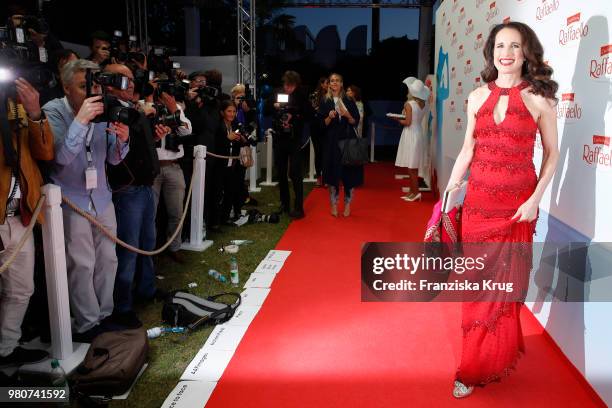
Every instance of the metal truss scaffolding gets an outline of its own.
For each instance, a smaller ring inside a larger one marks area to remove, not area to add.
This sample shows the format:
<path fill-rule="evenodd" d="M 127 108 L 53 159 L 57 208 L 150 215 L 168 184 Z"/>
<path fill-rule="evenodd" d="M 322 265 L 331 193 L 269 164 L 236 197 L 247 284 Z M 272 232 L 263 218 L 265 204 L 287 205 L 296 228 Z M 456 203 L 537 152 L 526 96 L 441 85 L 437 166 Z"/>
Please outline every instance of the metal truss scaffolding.
<path fill-rule="evenodd" d="M 422 6 L 432 6 L 434 2 L 433 0 L 272 0 L 271 4 L 273 7 L 286 8 L 419 8 Z"/>
<path fill-rule="evenodd" d="M 252 85 L 255 92 L 256 70 L 256 28 L 255 5 L 255 0 L 237 0 L 237 43 L 238 47 L 237 54 L 237 78 L 239 83 L 247 83 Z"/>

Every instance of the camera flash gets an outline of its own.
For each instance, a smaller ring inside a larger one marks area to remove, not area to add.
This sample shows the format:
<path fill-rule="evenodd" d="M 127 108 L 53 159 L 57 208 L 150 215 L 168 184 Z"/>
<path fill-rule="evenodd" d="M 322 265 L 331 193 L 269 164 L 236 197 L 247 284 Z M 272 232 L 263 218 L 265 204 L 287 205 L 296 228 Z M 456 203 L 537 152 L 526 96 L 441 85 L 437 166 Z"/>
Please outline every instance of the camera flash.
<path fill-rule="evenodd" d="M 277 96 L 277 102 L 280 103 L 288 103 L 289 101 L 289 95 L 287 94 L 280 94 L 280 92 Z"/>
<path fill-rule="evenodd" d="M 122 37 L 122 31 L 118 30 L 115 30 L 114 32 L 114 36 L 117 37 Z"/>
<path fill-rule="evenodd" d="M 129 41 L 135 42 L 137 41 L 137 37 L 134 35 L 130 35 L 129 37 Z"/>
<path fill-rule="evenodd" d="M 13 76 L 10 70 L 6 68 L 0 68 L 0 82 L 6 82 L 11 80 Z"/>

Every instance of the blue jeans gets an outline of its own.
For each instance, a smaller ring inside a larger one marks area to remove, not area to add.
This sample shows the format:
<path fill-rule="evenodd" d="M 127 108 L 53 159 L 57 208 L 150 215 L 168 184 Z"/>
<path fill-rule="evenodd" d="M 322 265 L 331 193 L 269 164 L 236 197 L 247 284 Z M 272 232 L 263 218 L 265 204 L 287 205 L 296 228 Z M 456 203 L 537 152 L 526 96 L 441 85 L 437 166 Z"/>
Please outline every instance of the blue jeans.
<path fill-rule="evenodd" d="M 113 195 L 117 221 L 117 236 L 127 243 L 138 248 L 149 251 L 154 249 L 156 242 L 154 194 L 153 189 L 149 186 L 132 186 L 124 188 Z M 132 292 L 134 285 L 137 296 L 145 298 L 150 298 L 154 296 L 156 290 L 154 265 L 151 257 L 137 254 L 117 245 L 117 251 L 118 265 L 116 277 L 114 294 L 115 302 L 115 310 L 119 312 L 126 312 L 132 310 Z"/>

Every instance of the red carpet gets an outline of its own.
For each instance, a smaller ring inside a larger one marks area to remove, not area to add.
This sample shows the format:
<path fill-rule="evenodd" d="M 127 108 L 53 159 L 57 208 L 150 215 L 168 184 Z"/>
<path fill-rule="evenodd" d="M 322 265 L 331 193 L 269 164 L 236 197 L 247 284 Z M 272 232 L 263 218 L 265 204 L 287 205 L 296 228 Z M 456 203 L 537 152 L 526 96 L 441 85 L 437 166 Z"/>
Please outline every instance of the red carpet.
<path fill-rule="evenodd" d="M 526 309 L 523 315 L 527 354 L 520 360 L 516 372 L 503 382 L 479 389 L 467 399 L 458 401 L 451 396 L 453 375 L 460 355 L 460 303 L 360 303 L 360 247 L 366 241 L 420 241 L 433 204 L 430 193 L 422 203 L 408 203 L 399 199 L 402 181 L 394 180 L 395 169 L 389 164 L 378 164 L 367 167 L 366 185 L 357 191 L 351 217 L 335 219 L 329 215 L 328 193 L 323 189 L 314 189 L 305 203 L 306 218 L 292 223 L 276 248 L 293 251 L 273 284 L 271 293 L 246 334 L 206 407 L 232 408 L 265 407 L 442 407 L 446 406 L 493 407 L 586 407 L 603 406 L 590 389 L 544 335 L 541 327 Z"/>

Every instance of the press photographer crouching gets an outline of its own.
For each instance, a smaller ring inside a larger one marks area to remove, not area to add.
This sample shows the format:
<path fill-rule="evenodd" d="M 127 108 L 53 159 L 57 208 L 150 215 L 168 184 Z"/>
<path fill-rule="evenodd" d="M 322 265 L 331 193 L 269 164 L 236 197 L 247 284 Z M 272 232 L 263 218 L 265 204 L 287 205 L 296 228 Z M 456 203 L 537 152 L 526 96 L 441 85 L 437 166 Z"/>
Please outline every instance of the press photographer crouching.
<path fill-rule="evenodd" d="M 266 106 L 266 115 L 273 115 L 273 131 L 274 161 L 279 183 L 281 207 L 280 211 L 287 213 L 294 219 L 304 218 L 303 201 L 303 185 L 302 148 L 305 142 L 303 132 L 304 122 L 310 113 L 310 105 L 306 95 L 300 88 L 301 79 L 299 74 L 294 71 L 286 71 L 282 78 L 283 86 L 268 99 Z M 290 197 L 287 176 L 287 169 L 293 184 L 295 198 L 294 209 L 290 212 Z"/>
<path fill-rule="evenodd" d="M 111 83 L 122 79 L 100 75 L 98 64 L 85 60 L 76 60 L 67 63 L 62 69 L 61 74 L 65 97 L 53 100 L 42 106 L 55 136 L 55 161 L 50 173 L 51 180 L 62 188 L 62 194 L 112 232 L 116 233 L 117 225 L 111 192 L 107 183 L 105 163 L 119 164 L 129 151 L 128 141 L 130 133 L 128 126 L 130 113 L 120 108 L 117 101 L 100 94 L 102 88 L 98 82 Z M 113 310 L 113 292 L 117 263 L 114 243 L 84 217 L 63 204 L 63 217 L 70 306 L 74 317 L 73 328 L 75 341 L 89 342 L 98 334 L 106 330 L 104 320 L 110 316 Z"/>
<path fill-rule="evenodd" d="M 160 140 L 170 133 L 170 128 L 161 124 L 152 124 L 141 112 L 137 112 L 136 119 L 130 126 L 130 150 L 122 163 L 109 167 L 109 181 L 113 191 L 113 198 L 117 219 L 117 237 L 131 245 L 147 251 L 153 250 L 156 242 L 155 217 L 155 195 L 152 185 L 160 170 L 155 144 L 156 140 Z M 136 328 L 142 324 L 133 310 L 133 292 L 143 300 L 153 299 L 157 294 L 153 261 L 151 257 L 139 255 L 118 245 L 117 250 L 118 264 L 114 295 L 115 304 L 113 322 L 125 327 Z M 106 91 L 117 98 L 123 106 L 133 108 L 134 76 L 127 66 L 119 64 L 110 64 L 105 67 L 105 72 L 117 74 L 128 78 L 128 86 L 125 90 L 107 86 Z M 139 280 L 134 281 L 138 274 Z"/>
<path fill-rule="evenodd" d="M 160 194 L 163 194 L 168 219 L 167 224 L 167 239 L 171 236 L 179 226 L 184 207 L 184 201 L 186 187 L 184 173 L 178 161 L 184 156 L 183 140 L 192 133 L 191 122 L 186 118 L 182 107 L 174 96 L 176 87 L 168 87 L 163 83 L 156 88 L 154 95 L 156 111 L 155 123 L 162 124 L 172 129 L 171 133 L 157 142 L 157 151 L 160 167 L 160 174 L 154 179 L 153 188 L 155 195 L 155 209 L 158 205 Z M 180 230 L 168 248 L 168 256 L 178 263 L 182 263 L 183 259 L 179 252 L 182 241 L 181 231 Z"/>
<path fill-rule="evenodd" d="M 53 160 L 53 135 L 39 105 L 39 93 L 28 81 L 20 78 L 14 81 L 6 79 L 0 83 L 0 134 L 2 138 L 0 149 L 0 264 L 4 265 L 15 250 L 32 218 L 33 213 L 41 194 L 42 177 L 35 160 Z M 2 289 L 0 296 L 0 367 L 17 366 L 22 364 L 40 361 L 47 357 L 48 353 L 42 350 L 25 350 L 18 345 L 21 335 L 21 326 L 30 298 L 34 291 L 34 240 L 31 231 L 24 245 L 19 251 L 15 260 L 0 276 L 0 285 Z M 8 76 L 9 70 L 2 66 L 2 76 Z M 36 220 L 41 223 L 44 221 L 41 213 Z"/>

